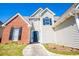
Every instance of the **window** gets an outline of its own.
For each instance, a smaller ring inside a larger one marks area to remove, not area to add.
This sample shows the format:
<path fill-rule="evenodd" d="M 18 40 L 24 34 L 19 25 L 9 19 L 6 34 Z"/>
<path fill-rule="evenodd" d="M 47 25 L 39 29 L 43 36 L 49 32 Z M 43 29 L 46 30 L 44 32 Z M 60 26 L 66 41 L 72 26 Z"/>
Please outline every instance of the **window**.
<path fill-rule="evenodd" d="M 44 18 L 43 19 L 43 25 L 52 25 L 52 21 L 51 18 L 46 17 Z"/>
<path fill-rule="evenodd" d="M 22 28 L 11 28 L 10 36 L 10 40 L 15 41 L 19 41 L 17 40 L 21 39 L 21 34 Z"/>

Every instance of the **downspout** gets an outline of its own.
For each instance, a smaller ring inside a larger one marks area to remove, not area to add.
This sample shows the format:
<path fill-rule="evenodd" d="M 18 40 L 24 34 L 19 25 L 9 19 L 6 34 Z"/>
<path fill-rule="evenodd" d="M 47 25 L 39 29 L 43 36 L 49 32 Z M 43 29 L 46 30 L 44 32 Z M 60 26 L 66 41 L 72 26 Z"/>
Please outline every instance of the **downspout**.
<path fill-rule="evenodd" d="M 75 19 L 78 30 L 79 30 L 79 18 L 76 12 L 76 7 L 74 11 L 75 13 Z"/>

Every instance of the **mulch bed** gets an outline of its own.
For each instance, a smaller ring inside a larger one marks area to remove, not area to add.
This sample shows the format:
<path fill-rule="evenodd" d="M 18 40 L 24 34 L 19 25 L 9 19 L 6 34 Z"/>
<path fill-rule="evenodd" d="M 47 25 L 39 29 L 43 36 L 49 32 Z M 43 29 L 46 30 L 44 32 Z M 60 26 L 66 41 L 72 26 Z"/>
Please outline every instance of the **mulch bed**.
<path fill-rule="evenodd" d="M 78 48 L 74 48 L 65 46 L 53 44 L 46 44 L 48 47 L 48 49 L 51 49 L 59 51 L 72 52 L 79 52 L 79 49 Z"/>

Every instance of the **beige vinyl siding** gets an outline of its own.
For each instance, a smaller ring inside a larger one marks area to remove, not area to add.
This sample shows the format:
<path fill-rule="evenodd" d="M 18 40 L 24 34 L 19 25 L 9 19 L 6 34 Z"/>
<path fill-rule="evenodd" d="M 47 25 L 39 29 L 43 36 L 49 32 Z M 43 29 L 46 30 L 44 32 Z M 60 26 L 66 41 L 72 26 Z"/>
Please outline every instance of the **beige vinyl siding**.
<path fill-rule="evenodd" d="M 44 26 L 46 27 L 42 27 L 42 39 L 41 43 L 55 43 L 55 34 L 54 29 L 53 31 L 51 26 Z"/>
<path fill-rule="evenodd" d="M 57 39 L 55 39 L 57 44 L 63 45 L 76 48 L 79 48 L 79 33 L 76 25 L 76 21 L 75 21 L 74 17 L 71 17 L 69 18 L 57 27 L 55 28 L 56 38 Z"/>
<path fill-rule="evenodd" d="M 54 15 L 53 15 L 47 11 L 48 12 L 44 13 L 44 16 L 43 14 L 40 20 L 40 25 L 41 29 L 40 36 L 40 43 L 54 43 L 55 41 L 55 33 L 53 29 L 52 30 L 52 26 L 54 23 Z M 43 25 L 43 18 L 44 18 L 47 17 L 51 18 L 52 22 L 52 25 Z"/>

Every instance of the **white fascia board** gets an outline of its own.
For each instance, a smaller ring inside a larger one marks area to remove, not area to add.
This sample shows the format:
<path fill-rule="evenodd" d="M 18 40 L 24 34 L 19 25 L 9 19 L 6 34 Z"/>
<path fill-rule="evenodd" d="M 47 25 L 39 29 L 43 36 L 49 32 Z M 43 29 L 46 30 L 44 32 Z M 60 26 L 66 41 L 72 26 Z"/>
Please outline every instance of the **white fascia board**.
<path fill-rule="evenodd" d="M 42 17 L 42 15 L 45 11 L 49 11 L 52 15 L 55 15 L 55 13 L 50 10 L 51 9 L 45 8 L 41 13 L 40 17 L 41 15 Z"/>
<path fill-rule="evenodd" d="M 9 22 L 15 17 L 19 14 L 18 13 L 12 17 L 1 26 L 4 26 Z"/>
<path fill-rule="evenodd" d="M 19 13 L 19 16 L 29 25 L 27 26 L 32 26 L 26 21 L 28 20 L 25 20 L 23 16 Z"/>
<path fill-rule="evenodd" d="M 31 16 L 31 17 L 34 16 L 37 12 L 44 11 L 42 10 L 44 9 L 40 8 L 34 12 Z"/>
<path fill-rule="evenodd" d="M 47 10 L 54 15 L 56 14 L 53 12 L 48 8 L 45 9 Z"/>
<path fill-rule="evenodd" d="M 15 13 L 17 14 L 12 17 L 6 22 L 1 26 L 4 26 L 9 22 L 12 20 L 14 19 L 12 18 L 14 18 L 18 15 L 24 20 L 22 21 L 26 21 L 24 22 L 28 24 L 28 26 L 31 26 L 22 16 L 20 13 Z"/>
<path fill-rule="evenodd" d="M 78 9 L 79 5 L 79 4 L 78 4 L 75 9 Z"/>

